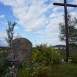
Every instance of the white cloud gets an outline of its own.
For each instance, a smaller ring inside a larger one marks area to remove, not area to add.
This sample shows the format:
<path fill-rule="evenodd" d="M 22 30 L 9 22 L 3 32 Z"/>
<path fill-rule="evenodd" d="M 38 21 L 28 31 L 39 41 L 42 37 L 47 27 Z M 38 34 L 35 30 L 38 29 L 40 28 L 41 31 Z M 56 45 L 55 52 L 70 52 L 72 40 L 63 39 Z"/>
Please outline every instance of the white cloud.
<path fill-rule="evenodd" d="M 63 0 L 0 0 L 0 2 L 4 3 L 4 4 L 12 7 L 13 14 L 18 20 L 19 24 L 20 24 L 26 29 L 24 30 L 30 32 L 34 32 L 39 35 L 37 36 L 40 37 L 42 36 L 43 39 L 50 43 L 56 43 L 58 41 L 59 44 L 60 42 L 58 37 L 59 35 L 59 23 L 62 22 L 63 22 L 63 17 L 64 13 L 62 12 L 64 12 L 62 7 L 53 5 L 52 2 L 61 2 L 62 4 Z M 71 13 L 73 14 L 71 15 L 76 16 L 76 13 L 74 12 Z M 77 0 L 73 0 L 74 2 L 74 3 L 76 2 L 77 4 Z M 49 1 L 51 2 L 46 4 L 47 1 Z M 15 27 L 15 29 L 18 29 L 18 27 Z M 70 3 L 72 2 L 71 0 Z M 44 30 L 43 28 L 44 26 Z"/>
<path fill-rule="evenodd" d="M 7 46 L 7 43 L 5 39 L 7 36 L 7 34 L 5 33 L 0 32 L 0 46 Z"/>
<path fill-rule="evenodd" d="M 15 30 L 19 29 L 19 27 L 15 26 L 14 28 Z"/>
<path fill-rule="evenodd" d="M 5 33 L 0 32 L 0 38 L 6 38 L 7 36 L 7 34 Z"/>
<path fill-rule="evenodd" d="M 44 13 L 46 13 L 48 9 L 50 9 L 51 8 L 50 5 L 47 6 L 45 3 L 46 0 L 45 1 L 44 0 L 40 1 L 40 0 L 37 1 L 37 0 L 33 0 L 33 1 L 31 1 L 29 4 L 28 3 L 25 3 L 26 6 L 16 7 L 13 8 L 13 12 L 15 16 L 19 19 L 20 24 L 22 24 L 26 30 L 26 31 L 33 31 L 39 29 L 42 26 L 46 24 L 47 18 L 45 17 Z M 18 5 L 18 6 L 20 6 Z M 38 1 L 39 1 L 39 2 Z M 28 6 L 27 6 L 28 5 Z"/>
<path fill-rule="evenodd" d="M 0 15 L 0 18 L 4 18 L 6 16 L 4 15 Z"/>
<path fill-rule="evenodd" d="M 6 5 L 8 5 L 12 7 L 13 12 L 14 16 L 18 19 L 20 24 L 23 25 L 27 32 L 28 31 L 33 31 L 38 29 L 42 26 L 46 24 L 47 19 L 44 13 L 47 13 L 45 12 L 49 11 L 47 10 L 52 8 L 50 3 L 50 5 L 47 5 L 45 2 L 49 0 L 4 0 L 6 1 L 0 0 L 0 1 Z"/>
<path fill-rule="evenodd" d="M 16 5 L 16 4 L 15 0 L 0 0 L 0 2 L 4 3 L 6 5 L 12 6 Z"/>
<path fill-rule="evenodd" d="M 77 0 L 74 0 L 73 3 L 77 5 Z"/>
<path fill-rule="evenodd" d="M 77 12 L 73 12 L 73 11 L 69 14 L 73 15 L 71 16 L 77 18 Z"/>

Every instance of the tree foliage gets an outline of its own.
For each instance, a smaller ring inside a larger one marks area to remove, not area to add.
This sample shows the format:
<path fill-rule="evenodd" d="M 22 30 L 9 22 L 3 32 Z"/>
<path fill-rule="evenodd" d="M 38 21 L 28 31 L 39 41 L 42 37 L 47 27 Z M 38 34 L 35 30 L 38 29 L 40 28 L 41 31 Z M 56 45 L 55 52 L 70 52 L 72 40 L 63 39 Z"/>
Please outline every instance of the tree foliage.
<path fill-rule="evenodd" d="M 10 48 L 13 38 L 14 38 L 14 28 L 16 24 L 16 22 L 14 22 L 8 21 L 8 28 L 6 29 L 7 37 L 8 38 L 5 38 Z"/>
<path fill-rule="evenodd" d="M 69 39 L 69 43 L 76 42 L 77 40 L 77 28 L 76 27 L 77 23 L 77 19 L 75 18 L 71 18 L 73 17 L 69 14 L 67 15 L 68 17 L 67 16 L 68 20 L 67 18 L 68 22 L 68 29 Z M 65 24 L 64 23 L 60 23 L 59 25 L 60 31 L 60 39 L 61 41 L 65 41 L 66 39 L 66 33 Z"/>

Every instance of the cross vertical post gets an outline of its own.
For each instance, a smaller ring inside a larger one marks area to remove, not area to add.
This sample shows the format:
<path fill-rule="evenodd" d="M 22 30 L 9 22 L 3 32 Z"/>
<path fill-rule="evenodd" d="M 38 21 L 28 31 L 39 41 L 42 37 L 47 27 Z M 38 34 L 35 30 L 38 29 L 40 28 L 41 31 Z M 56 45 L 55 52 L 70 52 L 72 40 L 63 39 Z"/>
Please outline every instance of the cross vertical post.
<path fill-rule="evenodd" d="M 67 9 L 66 0 L 64 0 L 64 4 L 65 4 L 64 8 L 65 14 L 65 27 L 66 31 L 65 29 L 66 33 L 66 62 L 68 62 L 69 52 L 69 42 L 68 38 L 69 40 L 68 31 L 68 24 L 67 13 Z"/>
<path fill-rule="evenodd" d="M 69 54 L 69 36 L 68 33 L 69 35 L 68 30 L 68 25 L 67 12 L 67 6 L 70 7 L 77 7 L 77 5 L 69 4 L 68 5 L 66 0 L 64 0 L 64 3 L 53 3 L 53 5 L 65 6 L 64 7 L 65 19 L 65 25 L 66 37 L 66 62 L 68 62 Z"/>

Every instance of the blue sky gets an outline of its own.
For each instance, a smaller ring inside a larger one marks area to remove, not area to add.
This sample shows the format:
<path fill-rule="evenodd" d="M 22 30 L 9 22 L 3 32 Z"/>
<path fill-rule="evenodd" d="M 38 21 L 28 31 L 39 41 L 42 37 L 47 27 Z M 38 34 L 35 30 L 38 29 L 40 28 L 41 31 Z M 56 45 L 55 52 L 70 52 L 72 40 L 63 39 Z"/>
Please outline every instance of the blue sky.
<path fill-rule="evenodd" d="M 64 42 L 61 42 L 59 39 L 59 24 L 60 22 L 64 22 L 63 18 L 64 12 L 63 7 L 58 6 L 54 6 L 53 3 L 54 2 L 59 2 L 63 3 L 63 0 L 0 0 L 0 40 L 5 43 L 4 41 L 6 36 L 7 38 L 6 31 L 7 26 L 8 28 L 7 21 L 9 20 L 13 21 L 11 22 L 15 21 L 18 23 L 16 24 L 14 32 L 15 32 L 15 36 L 17 36 L 19 32 L 19 35 L 22 37 L 24 37 L 28 39 L 32 42 L 33 46 L 37 45 L 38 44 L 44 43 L 48 43 L 48 45 L 64 44 Z M 77 17 L 77 8 L 68 8 L 68 12 L 72 14 L 71 15 L 74 17 Z M 76 4 L 77 2 L 77 0 L 67 0 L 68 3 Z"/>

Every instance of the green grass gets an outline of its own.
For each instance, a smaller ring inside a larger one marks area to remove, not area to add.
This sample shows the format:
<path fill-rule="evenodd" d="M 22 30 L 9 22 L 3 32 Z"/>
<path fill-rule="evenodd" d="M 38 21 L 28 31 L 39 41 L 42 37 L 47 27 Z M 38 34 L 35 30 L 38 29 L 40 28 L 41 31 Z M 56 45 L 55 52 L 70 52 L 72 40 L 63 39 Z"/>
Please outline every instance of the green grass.
<path fill-rule="evenodd" d="M 61 64 L 59 65 L 53 65 L 53 68 L 52 66 L 50 72 L 49 70 L 50 76 L 48 77 L 77 77 L 77 65 L 75 64 Z"/>
<path fill-rule="evenodd" d="M 26 68 L 20 70 L 19 73 L 19 77 L 77 77 L 77 64 L 56 64 L 54 65 L 48 66 L 44 66 L 40 67 L 40 66 L 36 68 L 34 67 L 32 72 L 31 73 L 33 75 L 29 75 L 30 74 L 29 69 L 28 71 L 25 70 Z M 28 73 L 29 73 L 29 74 L 28 74 Z"/>

